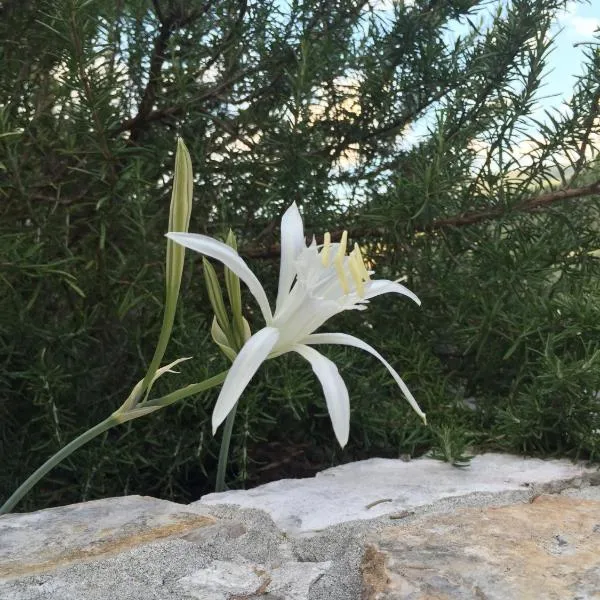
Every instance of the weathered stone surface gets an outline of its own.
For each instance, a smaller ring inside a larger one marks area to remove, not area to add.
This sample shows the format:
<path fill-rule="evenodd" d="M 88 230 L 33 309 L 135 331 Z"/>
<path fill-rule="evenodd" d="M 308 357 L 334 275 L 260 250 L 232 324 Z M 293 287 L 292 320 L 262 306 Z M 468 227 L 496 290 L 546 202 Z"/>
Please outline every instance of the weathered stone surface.
<path fill-rule="evenodd" d="M 187 507 L 171 502 L 148 497 L 129 496 L 88 502 L 24 514 L 6 515 L 0 518 L 0 577 L 6 578 L 35 573 L 82 560 L 118 552 L 163 538 L 178 536 L 216 522 L 200 507 Z"/>
<path fill-rule="evenodd" d="M 234 504 L 214 503 L 230 497 L 225 493 L 188 506 L 137 496 L 107 499 L 33 513 L 0 516 L 0 599 L 5 600 L 184 600 L 358 600 L 365 584 L 372 594 L 389 594 L 381 598 L 404 597 L 390 595 L 388 580 L 396 581 L 381 532 L 391 526 L 429 523 L 433 533 L 415 531 L 411 549 L 422 536 L 432 541 L 437 531 L 441 540 L 421 553 L 444 565 L 451 552 L 444 550 L 443 542 L 453 548 L 457 532 L 450 524 L 436 529 L 436 522 L 453 517 L 458 508 L 524 503 L 513 509 L 532 510 L 528 500 L 541 491 L 566 494 L 562 500 L 576 503 L 585 499 L 600 506 L 600 486 L 590 487 L 598 473 L 567 461 L 541 461 L 494 455 L 476 458 L 467 470 L 424 458 L 413 462 L 374 460 L 331 469 L 315 478 L 285 482 L 234 494 L 236 505 L 247 496 L 253 508 L 241 508 Z M 570 556 L 565 548 L 584 548 L 565 527 L 551 534 L 546 551 L 562 558 Z M 573 583 L 581 599 L 594 597 L 585 593 L 597 573 L 590 569 Z M 466 564 L 481 562 L 489 551 L 483 542 L 470 549 Z M 505 587 L 501 577 L 487 598 L 528 598 L 520 595 L 492 595 Z M 427 595 L 427 590 L 414 598 L 450 598 L 462 596 Z"/>
<path fill-rule="evenodd" d="M 131 496 L 90 502 L 26 514 L 7 515 L 0 518 L 0 599 L 11 600 L 104 600 L 111 598 L 122 600 L 172 599 L 207 600 L 249 600 L 259 597 L 274 600 L 307 600 L 310 587 L 331 568 L 331 561 L 314 561 L 298 560 L 284 534 L 278 530 L 266 514 L 255 511 L 212 508 L 218 516 L 210 516 L 206 507 L 191 507 L 145 497 Z"/>
<path fill-rule="evenodd" d="M 422 516 L 409 523 L 372 534 L 366 539 L 366 551 L 362 562 L 363 600 L 455 600 L 471 599 L 504 600 L 508 599 L 531 600 L 600 599 L 600 502 L 563 496 L 540 496 L 531 503 L 500 507 L 460 509 L 451 514 Z"/>
<path fill-rule="evenodd" d="M 248 490 L 236 490 L 206 495 L 192 506 L 229 504 L 265 510 L 281 529 L 293 534 L 307 533 L 350 521 L 371 519 L 387 515 L 391 516 L 448 499 L 464 498 L 474 494 L 486 495 L 491 500 L 503 493 L 504 502 L 525 501 L 531 496 L 541 493 L 555 493 L 566 487 L 577 487 L 585 477 L 597 477 L 597 469 L 589 469 L 566 460 L 544 460 L 489 453 L 474 458 L 468 467 L 461 470 L 446 463 L 428 458 L 423 458 L 407 462 L 393 459 L 372 459 L 348 464 L 325 470 L 313 478 L 281 480 Z M 478 502 L 487 504 L 482 495 Z"/>
<path fill-rule="evenodd" d="M 227 561 L 215 561 L 207 567 L 179 580 L 175 588 L 187 597 L 197 600 L 250 600 L 254 598 L 264 598 L 292 600 L 305 600 L 308 596 L 310 586 L 329 569 L 331 563 L 306 563 L 290 562 L 271 568 L 255 564 L 243 564 Z"/>

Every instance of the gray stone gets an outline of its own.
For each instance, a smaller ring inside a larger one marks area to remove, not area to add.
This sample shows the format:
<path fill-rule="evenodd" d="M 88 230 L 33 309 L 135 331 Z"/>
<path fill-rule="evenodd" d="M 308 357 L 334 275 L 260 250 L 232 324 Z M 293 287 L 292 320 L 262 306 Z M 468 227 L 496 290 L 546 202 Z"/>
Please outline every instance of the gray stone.
<path fill-rule="evenodd" d="M 104 600 L 109 597 L 127 600 L 158 599 L 247 600 L 256 597 L 274 600 L 307 600 L 311 585 L 330 569 L 332 562 L 297 560 L 287 536 L 279 530 L 265 512 L 218 507 L 184 506 L 170 502 L 136 496 L 95 501 L 25 514 L 6 515 L 0 518 L 0 597 L 4 600 Z"/>
<path fill-rule="evenodd" d="M 532 506 L 529 502 L 542 491 L 566 502 L 600 501 L 597 470 L 563 461 L 544 461 L 499 455 L 485 455 L 474 459 L 470 467 L 461 470 L 428 458 L 410 462 L 376 459 L 329 469 L 315 478 L 277 482 L 252 490 L 211 495 L 187 506 L 140 496 L 108 499 L 24 514 L 0 516 L 0 599 L 5 600 L 149 600 L 352 600 L 373 592 L 390 595 L 387 573 L 393 572 L 393 560 L 388 553 L 386 532 L 418 523 L 434 532 L 440 519 L 449 519 L 444 531 L 456 534 L 450 524 L 462 511 L 518 503 L 515 514 Z M 543 538 L 545 554 L 557 560 L 575 560 L 579 546 L 571 529 L 560 528 Z M 583 599 L 598 576 L 594 564 L 587 564 L 578 580 L 574 569 L 571 589 Z M 438 574 L 432 581 L 450 597 L 460 597 L 462 581 Z M 441 541 L 420 554 L 408 548 L 408 554 L 417 560 L 428 554 L 442 566 L 449 555 Z M 488 548 L 485 535 L 473 547 Z M 591 530 L 595 536 L 600 528 L 598 521 Z M 416 585 L 411 581 L 404 589 L 410 591 Z"/>
<path fill-rule="evenodd" d="M 87 502 L 25 514 L 6 515 L 0 518 L 0 577 L 11 577 L 41 572 L 63 565 L 123 551 L 158 539 L 176 536 L 192 530 L 200 529 L 216 522 L 203 507 L 195 506 L 185 507 L 179 504 L 147 497 L 130 496 Z"/>
<path fill-rule="evenodd" d="M 318 563 L 309 563 L 287 562 L 271 568 L 256 564 L 243 564 L 231 561 L 213 561 L 210 565 L 179 580 L 176 588 L 188 597 L 198 600 L 245 600 L 256 596 L 294 600 L 303 600 L 307 598 L 310 586 L 330 568 L 330 562 Z"/>
<path fill-rule="evenodd" d="M 397 515 L 440 502 L 459 503 L 473 494 L 479 494 L 478 503 L 501 496 L 504 502 L 527 499 L 538 493 L 557 493 L 568 487 L 578 487 L 587 478 L 595 476 L 597 470 L 574 464 L 567 460 L 545 460 L 490 453 L 474 457 L 468 467 L 459 469 L 441 461 L 425 458 L 409 461 L 376 458 L 327 469 L 313 478 L 280 480 L 249 490 L 236 490 L 206 495 L 192 505 L 228 504 L 246 508 L 257 508 L 269 513 L 278 527 L 293 534 L 311 533 L 334 525 L 357 520 L 370 520 L 377 517 Z"/>

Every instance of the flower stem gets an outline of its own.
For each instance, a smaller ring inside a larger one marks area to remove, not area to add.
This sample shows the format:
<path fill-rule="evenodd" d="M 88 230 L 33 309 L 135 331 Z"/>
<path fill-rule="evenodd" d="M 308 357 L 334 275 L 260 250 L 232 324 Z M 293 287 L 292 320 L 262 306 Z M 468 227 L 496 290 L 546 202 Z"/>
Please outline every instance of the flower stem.
<path fill-rule="evenodd" d="M 219 455 L 216 481 L 215 492 L 222 492 L 228 489 L 225 483 L 225 478 L 230 444 L 234 421 L 238 404 L 237 402 L 228 415 L 225 422 Z"/>
<path fill-rule="evenodd" d="M 0 508 L 0 515 L 9 513 L 31 489 L 36 483 L 58 464 L 79 448 L 102 433 L 121 422 L 115 415 L 112 415 L 96 425 L 82 434 L 65 446 L 50 458 L 31 475 L 26 480 L 7 500 Z"/>
<path fill-rule="evenodd" d="M 58 451 L 32 474 L 6 501 L 0 508 L 0 515 L 9 513 L 33 487 L 52 469 L 76 450 L 102 433 L 115 426 L 151 413 L 188 397 L 207 390 L 222 383 L 228 372 L 224 371 L 198 384 L 192 384 L 157 399 L 147 401 L 122 412 L 118 410 L 106 419 L 85 432 Z M 229 427 L 229 437 L 231 434 L 231 427 Z"/>

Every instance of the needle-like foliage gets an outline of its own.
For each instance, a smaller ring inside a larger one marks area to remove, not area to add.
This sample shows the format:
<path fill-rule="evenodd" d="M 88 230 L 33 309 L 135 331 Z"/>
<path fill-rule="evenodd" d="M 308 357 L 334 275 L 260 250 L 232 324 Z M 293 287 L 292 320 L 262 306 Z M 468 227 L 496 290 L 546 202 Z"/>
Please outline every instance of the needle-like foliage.
<path fill-rule="evenodd" d="M 600 171 L 596 157 L 600 130 L 600 37 L 587 46 L 572 95 L 558 111 L 538 111 L 558 23 L 568 3 L 562 0 L 363 0 L 119 0 L 7 0 L 0 3 L 0 489 L 2 498 L 50 454 L 116 409 L 150 363 L 160 328 L 164 293 L 164 254 L 176 135 L 188 145 L 196 173 L 190 230 L 225 239 L 232 228 L 240 253 L 265 284 L 273 302 L 277 293 L 280 219 L 292 200 L 302 209 L 307 235 L 329 230 L 335 243 L 345 228 L 379 278 L 407 277 L 407 284 L 422 300 L 422 308 L 375 298 L 365 315 L 339 315 L 326 330 L 351 332 L 378 348 L 401 374 L 429 418 L 430 428 L 419 423 L 382 366 L 356 350 L 332 348 L 327 355 L 341 368 L 352 398 L 350 437 L 344 452 L 336 448 L 321 391 L 301 359 L 286 356 L 265 365 L 240 402 L 233 437 L 228 483 L 254 483 L 276 477 L 307 475 L 336 462 L 371 456 L 419 455 L 430 450 L 460 465 L 471 451 L 489 449 L 598 459 L 600 442 Z M 216 391 L 107 433 L 57 468 L 20 506 L 22 510 L 129 492 L 189 501 L 213 489 L 219 443 L 209 427 Z M 201 381 L 228 366 L 211 339 L 212 312 L 199 261 L 187 256 L 180 301 L 165 362 L 193 355 L 180 369 L 186 381 Z M 243 288 L 243 314 L 254 332 L 261 326 L 259 309 Z M 155 385 L 166 393 L 179 384 L 167 381 Z"/>

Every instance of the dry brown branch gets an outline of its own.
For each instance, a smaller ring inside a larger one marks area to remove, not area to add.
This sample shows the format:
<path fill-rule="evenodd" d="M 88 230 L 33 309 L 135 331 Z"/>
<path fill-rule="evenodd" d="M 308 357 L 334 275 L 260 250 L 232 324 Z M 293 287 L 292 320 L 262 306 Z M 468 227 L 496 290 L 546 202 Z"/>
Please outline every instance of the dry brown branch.
<path fill-rule="evenodd" d="M 147 84 L 143 92 L 136 116 L 130 120 L 130 124 L 128 128 L 131 132 L 131 138 L 134 142 L 139 137 L 140 131 L 140 125 L 146 121 L 148 116 L 152 111 L 156 96 L 156 92 L 159 86 L 162 68 L 165 58 L 165 54 L 169 41 L 174 29 L 175 21 L 170 17 L 165 18 L 161 12 L 159 3 L 155 2 L 154 5 L 157 16 L 161 24 L 157 37 L 155 39 L 151 57 Z"/>
<path fill-rule="evenodd" d="M 577 188 L 556 190 L 541 195 L 524 201 L 516 205 L 510 210 L 511 214 L 533 212 L 557 202 L 596 195 L 600 195 L 600 179 L 588 185 Z M 448 228 L 468 226 L 478 224 L 498 218 L 510 213 L 504 208 L 492 208 L 488 210 L 470 212 L 451 217 L 435 220 L 428 224 L 421 225 L 415 224 L 413 228 L 413 232 L 423 232 L 427 233 Z M 280 254 L 280 248 L 278 243 L 267 247 L 257 247 L 249 246 L 242 248 L 240 252 L 243 256 L 256 259 L 267 259 L 278 258 Z M 379 236 L 385 233 L 385 228 L 356 228 L 349 231 L 349 237 L 355 239 Z M 332 241 L 340 241 L 343 230 L 331 231 Z"/>

